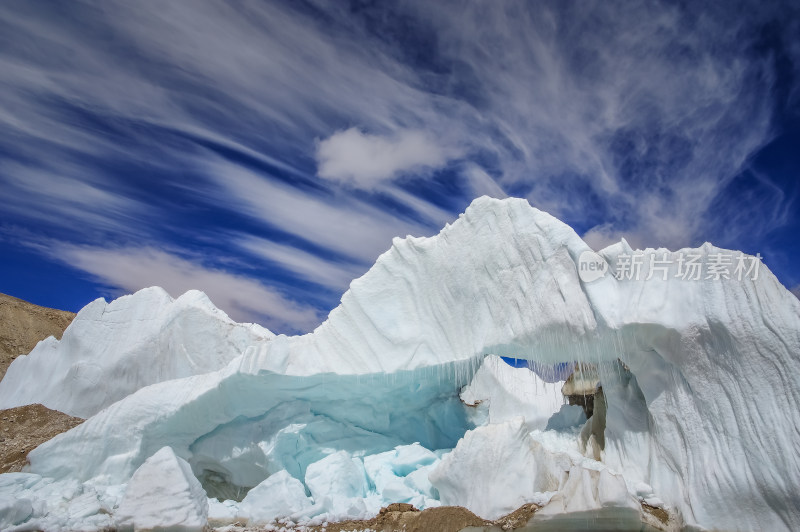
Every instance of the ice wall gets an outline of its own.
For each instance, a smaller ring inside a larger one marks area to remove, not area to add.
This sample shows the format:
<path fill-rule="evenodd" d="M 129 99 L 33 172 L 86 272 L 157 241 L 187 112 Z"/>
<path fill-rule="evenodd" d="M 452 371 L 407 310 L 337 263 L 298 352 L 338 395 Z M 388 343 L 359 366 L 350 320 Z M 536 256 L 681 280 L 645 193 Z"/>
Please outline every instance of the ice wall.
<path fill-rule="evenodd" d="M 211 470 L 229 484 L 249 485 L 285 470 L 302 482 L 308 466 L 330 450 L 362 456 L 418 441 L 431 450 L 452 447 L 471 426 L 458 393 L 470 382 L 482 357 L 491 353 L 527 358 L 541 364 L 581 361 L 597 364 L 607 406 L 605 441 L 596 470 L 614 469 L 600 475 L 573 457 L 577 472 L 559 485 L 559 504 L 569 510 L 568 490 L 580 490 L 573 477 L 585 478 L 593 505 L 607 504 L 596 490 L 623 480 L 630 492 L 657 496 L 687 524 L 729 530 L 800 529 L 800 459 L 796 451 L 800 425 L 800 304 L 762 264 L 758 278 L 689 280 L 676 277 L 680 254 L 690 253 L 705 265 L 725 251 L 707 245 L 695 250 L 645 250 L 640 259 L 669 261 L 665 279 L 617 279 L 609 275 L 586 283 L 579 278 L 580 257 L 590 249 L 567 225 L 519 200 L 477 199 L 456 222 L 435 237 L 398 239 L 369 272 L 355 282 L 326 322 L 311 334 L 261 341 L 220 371 L 146 387 L 110 407 L 77 428 L 36 449 L 30 456 L 33 472 L 56 478 L 73 478 L 109 485 L 126 482 L 141 463 L 166 444 L 192 465 L 196 475 Z M 633 252 L 624 242 L 601 251 L 600 258 L 613 270 Z M 508 503 L 499 499 L 483 510 L 490 513 Z M 553 438 L 540 429 L 536 441 Z M 508 405 L 494 411 L 504 420 Z"/>
<path fill-rule="evenodd" d="M 402 443 L 420 442 L 429 449 L 451 448 L 471 425 L 457 393 L 477 367 L 471 361 L 450 363 L 438 368 L 424 368 L 387 374 L 353 375 L 318 374 L 304 377 L 282 375 L 267 371 L 250 371 L 253 349 L 221 371 L 152 385 L 112 405 L 73 430 L 60 435 L 30 453 L 31 471 L 48 477 L 98 481 L 108 484 L 123 484 L 146 459 L 162 447 L 169 446 L 192 465 L 197 475 L 212 471 L 235 486 L 250 488 L 283 468 L 302 479 L 307 465 L 339 449 L 357 454 L 386 451 Z M 89 445 L 91 452 L 75 453 L 75 447 Z M 465 382 L 454 378 L 457 374 L 465 375 Z"/>
<path fill-rule="evenodd" d="M 0 409 L 38 403 L 73 416 L 87 418 L 109 405 L 150 384 L 213 371 L 223 367 L 250 345 L 268 340 L 275 335 L 259 325 L 235 323 L 200 291 L 190 291 L 174 300 L 162 288 L 152 287 L 117 299 L 109 304 L 99 298 L 81 310 L 59 340 L 51 337 L 39 343 L 28 356 L 19 356 L 10 366 L 0 385 Z"/>

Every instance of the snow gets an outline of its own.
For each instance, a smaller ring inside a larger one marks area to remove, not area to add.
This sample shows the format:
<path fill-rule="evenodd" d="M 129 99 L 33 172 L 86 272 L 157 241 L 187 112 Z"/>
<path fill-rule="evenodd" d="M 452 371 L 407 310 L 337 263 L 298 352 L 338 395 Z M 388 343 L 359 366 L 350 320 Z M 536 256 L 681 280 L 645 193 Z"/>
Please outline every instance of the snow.
<path fill-rule="evenodd" d="M 429 473 L 440 463 L 440 458 L 435 453 L 416 442 L 410 445 L 401 445 L 390 451 L 364 457 L 364 466 L 370 483 L 374 490 L 381 497 L 382 507 L 394 502 L 409 503 L 413 504 L 420 509 L 438 505 L 438 497 L 429 479 Z"/>
<path fill-rule="evenodd" d="M 622 477 L 605 469 L 599 471 L 573 466 L 569 471 L 566 481 L 563 486 L 536 515 L 536 521 L 551 525 L 557 530 L 579 529 L 590 518 L 593 530 L 626 530 L 637 531 L 642 529 L 640 514 L 640 504 L 628 491 Z"/>
<path fill-rule="evenodd" d="M 107 504 L 113 497 L 114 487 L 108 486 L 108 491 L 98 492 L 92 486 L 80 483 L 72 479 L 55 480 L 28 473 L 7 473 L 0 476 L 0 528 L 5 532 L 17 532 L 37 530 L 100 530 L 114 527 L 114 522 L 110 514 L 114 504 Z"/>
<path fill-rule="evenodd" d="M 174 301 L 162 288 L 152 287 L 107 303 L 101 298 L 84 307 L 65 331 L 60 341 L 51 337 L 39 343 L 29 355 L 19 357 L 13 361 L 0 385 L 0 409 L 39 403 L 77 417 L 88 418 L 113 403 L 150 384 L 213 371 L 223 367 L 250 345 L 267 340 L 274 335 L 259 325 L 235 323 L 200 291 L 189 291 Z"/>
<path fill-rule="evenodd" d="M 194 531 L 202 531 L 207 524 L 208 504 L 205 492 L 186 461 L 177 456 L 170 447 L 164 447 L 146 460 L 134 474 L 128 484 L 123 499 L 115 513 L 118 529 L 141 531 L 147 530 Z"/>
<path fill-rule="evenodd" d="M 308 524 L 373 515 L 388 502 L 410 502 L 420 507 L 459 503 L 484 517 L 495 518 L 527 501 L 544 505 L 535 518 L 556 529 L 594 519 L 610 528 L 641 528 L 641 499 L 660 503 L 680 525 L 731 530 L 800 530 L 800 462 L 795 438 L 800 430 L 800 304 L 762 264 L 757 279 L 676 279 L 679 254 L 696 254 L 704 264 L 724 251 L 707 244 L 695 250 L 643 250 L 643 260 L 670 258 L 668 277 L 637 281 L 606 275 L 587 283 L 578 276 L 579 256 L 590 249 L 571 228 L 522 200 L 481 198 L 436 237 L 396 239 L 368 273 L 356 280 L 326 321 L 311 334 L 288 337 L 234 324 L 213 313 L 166 312 L 173 304 L 153 289 L 107 305 L 129 310 L 109 315 L 101 301 L 86 307 L 60 343 L 44 342 L 23 362 L 12 365 L 15 380 L 47 379 L 47 393 L 92 418 L 32 451 L 29 476 L 0 475 L 0 497 L 30 500 L 32 513 L 22 525 L 52 530 L 109 526 L 106 511 L 115 516 L 137 470 L 166 445 L 186 462 L 214 500 L 208 508 L 211 519 L 288 520 Z M 601 406 L 588 422 L 576 406 L 564 407 L 562 372 L 578 362 L 597 373 L 576 379 L 581 394 L 602 386 Z M 96 398 L 79 377 L 87 363 L 116 383 L 115 367 L 135 375 L 113 399 L 101 385 Z M 632 251 L 624 241 L 598 252 L 612 273 Z M 154 359 L 205 361 L 183 372 L 154 370 Z M 492 354 L 532 360 L 534 370 L 509 368 Z M 0 387 L 2 401 L 19 398 L 7 376 Z M 58 349 L 65 366 L 44 363 Z"/>
<path fill-rule="evenodd" d="M 472 407 L 471 415 L 477 424 L 490 423 L 494 425 L 523 415 L 528 429 L 544 429 L 553 414 L 562 407 L 564 400 L 561 390 L 564 381 L 546 382 L 535 373 L 527 368 L 513 368 L 496 355 L 488 355 L 468 386 L 463 389 L 460 395 L 463 402 Z"/>
<path fill-rule="evenodd" d="M 230 500 L 219 501 L 217 498 L 208 498 L 208 520 L 210 526 L 225 526 L 229 523 L 236 522 L 239 510 L 239 505 L 236 501 Z M 271 499 L 267 498 L 263 493 L 256 495 L 260 492 L 255 492 L 251 501 L 254 501 L 253 508 L 249 509 L 244 520 L 251 519 L 258 519 L 261 517 L 256 513 L 261 506 L 268 506 Z M 279 513 L 285 512 L 287 507 L 282 507 Z M 269 516 L 270 520 L 274 519 L 274 516 Z"/>
<path fill-rule="evenodd" d="M 305 477 L 305 483 L 314 499 L 341 496 L 348 498 L 363 498 L 366 494 L 365 490 L 366 476 L 363 463 L 360 459 L 351 457 L 345 451 L 339 451 L 311 464 L 307 469 Z"/>
<path fill-rule="evenodd" d="M 238 515 L 251 525 L 265 525 L 276 521 L 279 517 L 283 517 L 301 512 L 311 507 L 313 503 L 306 495 L 303 483 L 293 477 L 285 470 L 281 470 L 266 479 L 251 490 L 238 506 Z"/>
<path fill-rule="evenodd" d="M 0 529 L 4 529 L 21 523 L 27 520 L 33 513 L 33 508 L 31 500 L 24 498 L 15 498 L 4 496 L 0 498 Z"/>
<path fill-rule="evenodd" d="M 444 456 L 441 463 L 428 477 L 438 492 L 443 505 L 463 506 L 484 519 L 494 520 L 533 500 L 544 492 L 556 491 L 563 482 L 564 468 L 569 462 L 568 455 L 551 453 L 529 436 L 522 417 L 502 423 L 486 425 L 467 432 L 452 452 Z"/>
<path fill-rule="evenodd" d="M 549 418 L 545 429 L 558 431 L 582 425 L 587 421 L 583 408 L 579 405 L 571 405 L 565 404 L 560 407 L 559 411 L 554 414 Z"/>

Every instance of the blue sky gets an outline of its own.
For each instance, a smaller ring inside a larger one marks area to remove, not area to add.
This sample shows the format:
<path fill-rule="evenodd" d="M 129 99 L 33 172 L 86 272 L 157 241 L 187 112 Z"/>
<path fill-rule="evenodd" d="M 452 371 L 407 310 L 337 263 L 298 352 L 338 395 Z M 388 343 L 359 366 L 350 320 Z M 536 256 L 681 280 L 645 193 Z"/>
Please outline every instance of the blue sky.
<path fill-rule="evenodd" d="M 789 289 L 800 285 L 800 21 L 796 2 L 477 2 L 266 2 L 26 2 L 5 0 L 0 11 L 0 291 L 47 306 L 76 310 L 98 296 L 111 297 L 159 284 L 175 296 L 190 288 L 202 289 L 236 320 L 259 322 L 278 332 L 306 332 L 321 322 L 354 278 L 364 273 L 395 236 L 434 234 L 479 195 L 520 196 L 567 222 L 596 249 L 625 237 L 634 246 L 684 247 L 705 242 L 758 254 Z"/>

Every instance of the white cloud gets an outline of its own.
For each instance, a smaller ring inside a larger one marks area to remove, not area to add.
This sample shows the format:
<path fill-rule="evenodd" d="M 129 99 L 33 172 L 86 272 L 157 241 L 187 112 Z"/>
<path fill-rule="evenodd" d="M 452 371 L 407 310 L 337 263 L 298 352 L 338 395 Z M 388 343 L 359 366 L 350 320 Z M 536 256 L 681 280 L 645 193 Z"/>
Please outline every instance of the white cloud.
<path fill-rule="evenodd" d="M 371 189 L 378 182 L 391 179 L 400 174 L 411 171 L 441 167 L 448 161 L 448 153 L 423 131 L 403 130 L 387 136 L 365 134 L 355 127 L 343 131 L 338 131 L 328 138 L 319 142 L 317 149 L 318 173 L 320 177 L 353 184 L 360 188 Z"/>
<path fill-rule="evenodd" d="M 468 181 L 474 197 L 479 197 L 485 195 L 495 198 L 502 199 L 508 197 L 502 188 L 488 173 L 478 166 L 473 164 L 468 164 L 464 170 L 464 174 Z"/>
<path fill-rule="evenodd" d="M 347 289 L 351 281 L 360 276 L 366 271 L 366 267 L 345 262 L 325 260 L 315 255 L 291 246 L 280 244 L 266 239 L 248 235 L 242 235 L 234 239 L 236 245 L 261 258 L 276 264 L 299 277 L 330 289 L 342 293 Z"/>
<path fill-rule="evenodd" d="M 253 279 L 214 268 L 206 268 L 176 255 L 152 248 L 133 248 L 107 249 L 87 246 L 55 245 L 46 251 L 50 256 L 88 273 L 104 284 L 112 288 L 115 295 L 134 292 L 147 286 L 160 286 L 176 297 L 191 289 L 203 290 L 217 306 L 225 311 L 234 320 L 246 322 L 258 322 L 276 332 L 309 331 L 321 322 L 322 318 L 316 310 L 298 303 Z"/>
<path fill-rule="evenodd" d="M 796 286 L 790 290 L 799 300 L 800 298 L 800 285 L 798 285 Z"/>
<path fill-rule="evenodd" d="M 592 228 L 585 233 L 582 238 L 587 245 L 595 251 L 599 251 L 608 246 L 618 242 L 625 236 L 614 230 L 610 224 L 602 224 Z"/>

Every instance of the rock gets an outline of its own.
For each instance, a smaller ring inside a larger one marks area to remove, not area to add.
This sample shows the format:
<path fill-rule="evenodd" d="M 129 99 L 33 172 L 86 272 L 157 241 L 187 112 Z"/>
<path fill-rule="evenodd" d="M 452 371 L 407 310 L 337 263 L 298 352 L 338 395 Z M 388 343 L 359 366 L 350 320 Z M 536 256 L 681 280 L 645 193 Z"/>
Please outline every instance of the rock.
<path fill-rule="evenodd" d="M 380 509 L 379 515 L 383 515 L 390 512 L 418 512 L 419 510 L 412 505 L 407 503 L 393 503 L 385 507 Z"/>
<path fill-rule="evenodd" d="M 594 404 L 593 415 L 586 422 L 582 428 L 579 441 L 579 447 L 582 453 L 588 457 L 600 461 L 602 457 L 602 452 L 605 448 L 605 436 L 607 407 L 604 393 L 602 387 L 599 387 L 594 397 L 593 406 Z"/>
<path fill-rule="evenodd" d="M 578 363 L 573 372 L 567 379 L 562 387 L 561 393 L 568 399 L 569 405 L 578 405 L 582 407 L 586 418 L 590 418 L 593 414 L 595 394 L 599 384 L 599 377 L 596 365 L 591 363 Z"/>
<path fill-rule="evenodd" d="M 0 473 L 19 472 L 27 463 L 26 452 L 49 440 L 55 436 L 80 424 L 83 420 L 62 413 L 37 404 L 20 407 L 2 411 L 6 415 L 2 418 L 5 423 L 15 423 L 12 430 L 5 430 L 4 426 L 0 425 L 2 447 L 0 447 Z"/>

